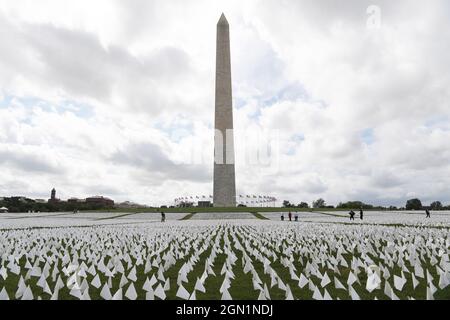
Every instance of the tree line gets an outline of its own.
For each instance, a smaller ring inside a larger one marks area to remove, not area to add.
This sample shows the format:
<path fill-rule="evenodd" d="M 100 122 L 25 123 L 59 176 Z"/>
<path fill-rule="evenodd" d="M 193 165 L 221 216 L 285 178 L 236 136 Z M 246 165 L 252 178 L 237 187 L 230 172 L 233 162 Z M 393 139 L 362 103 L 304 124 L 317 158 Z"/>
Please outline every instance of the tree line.
<path fill-rule="evenodd" d="M 113 207 L 106 205 L 98 203 L 74 202 L 61 201 L 57 202 L 44 202 L 46 203 L 37 202 L 32 199 L 20 197 L 10 197 L 8 198 L 3 198 L 3 200 L 0 200 L 0 207 L 4 207 L 8 208 L 8 211 L 13 213 L 20 212 L 27 212 L 31 211 L 38 212 L 64 212 L 78 210 L 90 210 L 109 209 Z"/>
<path fill-rule="evenodd" d="M 376 206 L 359 201 L 352 201 L 342 202 L 335 206 L 326 204 L 325 199 L 320 198 L 312 202 L 311 208 L 332 209 L 361 209 L 388 210 L 421 210 L 425 209 L 436 210 L 450 210 L 450 205 L 445 206 L 439 201 L 435 201 L 430 204 L 430 206 L 423 206 L 421 200 L 416 198 L 407 200 L 407 201 L 404 207 L 388 206 Z M 301 202 L 296 205 L 287 200 L 283 200 L 283 207 L 292 208 L 310 208 L 309 204 L 305 202 Z"/>

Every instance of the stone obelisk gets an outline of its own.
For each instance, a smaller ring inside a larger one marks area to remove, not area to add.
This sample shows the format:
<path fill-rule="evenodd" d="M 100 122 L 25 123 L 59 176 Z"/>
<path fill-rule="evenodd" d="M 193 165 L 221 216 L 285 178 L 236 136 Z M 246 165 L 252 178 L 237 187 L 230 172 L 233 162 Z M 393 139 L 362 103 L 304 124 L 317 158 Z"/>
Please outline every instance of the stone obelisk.
<path fill-rule="evenodd" d="M 233 121 L 231 75 L 230 52 L 229 25 L 223 12 L 217 24 L 216 55 L 215 103 L 214 164 L 213 199 L 213 205 L 216 207 L 236 207 L 235 171 L 234 154 Z"/>

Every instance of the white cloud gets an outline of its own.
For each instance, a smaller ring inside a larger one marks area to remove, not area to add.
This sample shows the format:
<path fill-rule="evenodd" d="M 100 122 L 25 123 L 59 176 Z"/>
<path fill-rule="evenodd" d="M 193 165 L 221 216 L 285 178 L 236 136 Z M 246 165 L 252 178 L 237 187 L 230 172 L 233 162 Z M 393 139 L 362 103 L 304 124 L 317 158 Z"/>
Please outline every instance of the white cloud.
<path fill-rule="evenodd" d="M 449 138 L 450 59 L 448 54 L 450 35 L 448 2 L 442 1 L 424 4 L 418 1 L 377 1 L 381 11 L 381 28 L 366 28 L 368 1 L 350 1 L 337 5 L 335 1 L 232 1 L 64 1 L 6 1 L 0 1 L 0 176 L 0 192 L 6 195 L 20 193 L 43 198 L 54 185 L 62 197 L 104 193 L 118 200 L 130 200 L 153 204 L 169 201 L 179 195 L 212 194 L 212 134 L 214 103 L 215 23 L 223 10 L 231 24 L 232 72 L 236 130 L 273 130 L 281 135 L 276 169 L 261 165 L 236 164 L 238 193 L 270 194 L 296 202 L 313 200 L 322 196 L 329 204 L 352 199 L 384 204 L 402 204 L 413 194 L 426 201 L 437 200 L 450 202 L 447 189 L 450 151 Z M 239 152 L 252 140 L 236 136 L 236 147 Z"/>

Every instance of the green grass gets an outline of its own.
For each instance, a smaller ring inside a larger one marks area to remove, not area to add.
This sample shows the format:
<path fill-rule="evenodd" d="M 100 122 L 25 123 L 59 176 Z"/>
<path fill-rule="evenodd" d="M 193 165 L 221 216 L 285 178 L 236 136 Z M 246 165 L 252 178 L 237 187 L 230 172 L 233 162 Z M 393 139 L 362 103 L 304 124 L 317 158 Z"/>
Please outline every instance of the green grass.
<path fill-rule="evenodd" d="M 318 211 L 310 211 L 312 212 L 321 214 L 330 216 L 339 217 L 344 217 L 341 215 L 331 213 L 327 213 Z"/>
<path fill-rule="evenodd" d="M 249 212 L 253 215 L 258 219 L 265 220 L 271 220 L 266 217 L 257 212 L 253 211 L 251 212 Z"/>
<path fill-rule="evenodd" d="M 273 207 L 192 207 L 188 208 L 126 208 L 109 209 L 95 210 L 88 210 L 84 212 L 123 212 L 125 213 L 130 212 L 137 213 L 150 212 L 159 213 L 163 212 L 168 213 L 189 213 L 194 212 L 198 213 L 205 212 L 250 212 L 254 211 L 259 212 L 286 212 L 290 211 L 295 212 L 305 212 L 312 211 L 312 209 L 304 208 L 295 208 Z"/>
<path fill-rule="evenodd" d="M 160 212 L 173 213 L 208 212 L 262 212 L 314 212 L 331 215 L 335 215 L 331 212 L 339 212 L 348 213 L 351 209 L 325 208 L 308 208 L 286 207 L 189 207 L 185 208 L 116 208 L 110 209 L 88 210 L 82 212 L 121 212 L 128 213 L 126 212 L 140 213 L 149 212 L 162 213 Z M 422 214 L 422 211 L 419 210 L 415 212 L 407 211 L 402 211 L 403 213 L 416 214 Z M 364 209 L 364 212 L 377 211 L 384 211 L 379 209 Z M 352 209 L 356 211 L 360 209 Z M 327 212 L 323 212 L 325 209 Z"/>
<path fill-rule="evenodd" d="M 188 220 L 192 218 L 196 213 L 197 212 L 192 212 L 188 214 L 181 219 L 179 220 Z"/>
<path fill-rule="evenodd" d="M 133 215 L 138 213 L 136 212 L 132 212 L 134 213 L 125 213 L 121 215 L 114 216 L 108 217 L 103 217 L 95 219 L 93 220 L 109 220 L 123 217 Z"/>

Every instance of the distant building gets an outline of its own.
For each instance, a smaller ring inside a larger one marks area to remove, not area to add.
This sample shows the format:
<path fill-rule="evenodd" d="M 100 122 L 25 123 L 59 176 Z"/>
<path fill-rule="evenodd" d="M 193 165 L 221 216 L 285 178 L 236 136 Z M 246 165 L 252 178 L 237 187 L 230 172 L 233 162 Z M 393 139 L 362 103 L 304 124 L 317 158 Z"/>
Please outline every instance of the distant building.
<path fill-rule="evenodd" d="M 147 207 L 147 206 L 139 204 L 134 202 L 129 201 L 126 201 L 119 203 L 114 206 L 117 208 L 143 208 Z"/>
<path fill-rule="evenodd" d="M 66 201 L 69 203 L 83 203 L 87 201 L 85 199 L 81 199 L 73 197 L 71 198 L 70 198 Z"/>
<path fill-rule="evenodd" d="M 94 197 L 90 197 L 86 198 L 86 203 L 89 204 L 96 204 L 104 206 L 114 206 L 114 202 L 113 200 L 106 197 L 100 196 L 92 196 Z"/>
<path fill-rule="evenodd" d="M 8 213 L 8 208 L 4 207 L 1 207 L 0 209 L 0 213 Z"/>
<path fill-rule="evenodd" d="M 197 206 L 200 207 L 212 207 L 212 205 L 211 201 L 198 201 Z"/>
<path fill-rule="evenodd" d="M 50 203 L 55 203 L 61 201 L 57 198 L 56 197 L 56 190 L 54 187 L 51 191 L 51 196 L 49 200 L 47 201 Z"/>

